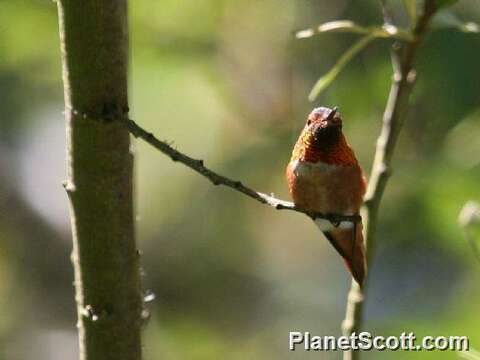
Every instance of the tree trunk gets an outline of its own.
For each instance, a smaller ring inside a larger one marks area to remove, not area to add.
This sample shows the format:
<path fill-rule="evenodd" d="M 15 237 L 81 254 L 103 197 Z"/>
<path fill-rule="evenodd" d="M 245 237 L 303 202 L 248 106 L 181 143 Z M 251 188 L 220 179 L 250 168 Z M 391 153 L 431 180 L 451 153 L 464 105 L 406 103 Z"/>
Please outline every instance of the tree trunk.
<path fill-rule="evenodd" d="M 63 75 L 65 94 L 65 112 L 67 131 L 67 154 L 68 178 L 65 185 L 70 201 L 73 248 L 72 260 L 75 272 L 75 283 L 81 360 L 139 360 L 141 356 L 140 323 L 142 303 L 138 259 L 135 242 L 132 199 L 133 156 L 130 152 L 130 140 L 128 131 L 121 122 L 128 117 L 127 83 L 128 50 L 127 0 L 58 0 L 60 34 L 63 62 Z"/>

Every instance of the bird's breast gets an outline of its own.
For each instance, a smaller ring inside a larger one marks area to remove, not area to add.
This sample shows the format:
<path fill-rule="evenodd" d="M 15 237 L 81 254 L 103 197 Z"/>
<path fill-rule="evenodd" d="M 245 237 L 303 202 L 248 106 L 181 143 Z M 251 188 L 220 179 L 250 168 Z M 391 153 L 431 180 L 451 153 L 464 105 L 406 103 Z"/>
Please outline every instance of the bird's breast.
<path fill-rule="evenodd" d="M 338 167 L 338 165 L 327 164 L 320 161 L 316 163 L 306 162 L 307 161 L 294 160 L 291 164 L 292 171 L 296 177 L 304 177 L 313 176 L 318 173 L 322 173 L 327 174 L 330 172 L 335 171 Z"/>
<path fill-rule="evenodd" d="M 287 177 L 291 196 L 295 204 L 308 210 L 329 213 L 353 214 L 357 212 L 361 204 L 364 191 L 364 181 L 361 170 L 358 166 L 346 166 L 329 164 L 321 162 L 314 163 L 297 160 L 292 160 L 287 167 Z"/>

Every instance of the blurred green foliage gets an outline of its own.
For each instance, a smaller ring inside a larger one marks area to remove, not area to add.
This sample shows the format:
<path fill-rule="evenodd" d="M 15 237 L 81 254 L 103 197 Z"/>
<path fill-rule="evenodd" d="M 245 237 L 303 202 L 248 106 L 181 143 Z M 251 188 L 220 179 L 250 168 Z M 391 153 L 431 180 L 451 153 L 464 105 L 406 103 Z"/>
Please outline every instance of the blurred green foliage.
<path fill-rule="evenodd" d="M 339 106 L 345 120 L 345 132 L 367 172 L 370 166 L 391 77 L 388 40 L 377 40 L 355 57 L 313 105 L 306 98 L 319 75 L 326 73 L 359 36 L 348 34 L 328 34 L 296 41 L 293 31 L 337 19 L 350 19 L 365 26 L 383 23 L 378 1 L 249 0 L 161 1 L 130 1 L 131 60 L 130 91 L 132 118 L 164 139 L 171 140 L 181 150 L 204 159 L 208 166 L 259 189 L 287 199 L 284 171 L 292 146 L 312 105 Z M 137 202 L 139 245 L 143 253 L 144 285 L 157 295 L 150 307 L 151 319 L 145 330 L 146 359 L 274 359 L 339 358 L 339 353 L 287 352 L 288 331 L 298 329 L 319 334 L 339 334 L 349 283 L 343 264 L 309 220 L 297 214 L 278 213 L 226 189 L 216 188 L 187 169 L 172 162 L 141 142 L 136 142 Z M 480 55 L 480 36 L 443 28 L 429 35 L 417 58 L 418 81 L 394 162 L 394 171 L 382 207 L 378 250 L 374 261 L 366 317 L 367 330 L 384 335 L 413 331 L 418 335 L 468 335 L 473 347 L 479 348 L 479 268 L 457 222 L 458 213 L 467 200 L 480 200 L 480 111 L 478 59 Z M 63 340 L 75 337 L 75 313 L 69 260 L 70 242 L 66 202 L 61 185 L 64 173 L 61 70 L 55 4 L 49 0 L 0 0 L 0 359 L 75 359 L 75 343 Z M 457 359 L 457 355 L 451 352 L 371 352 L 368 359 Z M 480 11 L 475 0 L 462 0 L 449 10 L 463 22 L 480 20 Z M 397 24 L 408 28 L 409 18 L 401 2 L 392 2 Z"/>

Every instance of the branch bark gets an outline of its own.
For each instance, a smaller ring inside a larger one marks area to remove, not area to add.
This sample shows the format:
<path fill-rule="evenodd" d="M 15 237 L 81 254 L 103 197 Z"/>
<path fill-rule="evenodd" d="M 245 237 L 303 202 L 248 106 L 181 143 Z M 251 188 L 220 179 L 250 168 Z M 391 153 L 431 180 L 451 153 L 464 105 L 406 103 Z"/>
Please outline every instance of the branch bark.
<path fill-rule="evenodd" d="M 326 214 L 315 212 L 311 212 L 298 207 L 291 202 L 279 199 L 267 194 L 256 191 L 246 186 L 240 181 L 231 179 L 217 173 L 204 166 L 204 161 L 192 158 L 175 149 L 165 141 L 161 141 L 151 133 L 142 128 L 132 120 L 128 119 L 124 123 L 132 135 L 143 140 L 172 159 L 172 161 L 181 163 L 208 179 L 214 185 L 223 185 L 241 193 L 263 204 L 268 205 L 278 210 L 286 210 L 295 211 L 306 215 L 313 219 L 322 218 L 327 220 L 334 224 L 338 224 L 343 221 L 353 222 L 355 223 L 361 221 L 361 216 L 358 214 L 353 215 L 333 214 Z"/>
<path fill-rule="evenodd" d="M 121 120 L 128 117 L 127 87 L 128 45 L 127 0 L 58 0 L 60 39 L 62 52 L 66 123 L 68 176 L 65 187 L 69 196 L 73 242 L 72 260 L 75 272 L 75 283 L 81 360 L 139 360 L 141 356 L 140 328 L 142 303 L 138 259 L 135 243 L 132 198 L 133 157 L 130 151 L 130 137 Z"/>
<path fill-rule="evenodd" d="M 417 49 L 424 37 L 429 23 L 437 9 L 434 0 L 425 0 L 422 14 L 418 19 L 413 29 L 414 40 L 406 43 L 402 47 L 397 43 L 393 45 L 392 50 L 393 80 L 383 117 L 383 124 L 381 132 L 378 138 L 374 160 L 362 211 L 367 262 L 371 272 L 371 263 L 376 245 L 376 239 L 375 235 L 377 227 L 379 208 L 391 171 L 391 163 L 398 137 L 402 128 L 404 116 L 408 108 L 410 95 L 414 84 L 416 75 L 413 69 L 413 63 Z M 343 335 L 349 336 L 354 332 L 358 334 L 362 325 L 363 306 L 365 295 L 361 290 L 356 282 L 353 281 L 348 295 L 345 319 L 342 324 Z M 360 356 L 358 351 L 344 351 L 343 360 L 356 360 Z M 363 289 L 367 289 L 368 277 Z M 388 11 L 384 10 L 384 14 L 388 15 Z"/>

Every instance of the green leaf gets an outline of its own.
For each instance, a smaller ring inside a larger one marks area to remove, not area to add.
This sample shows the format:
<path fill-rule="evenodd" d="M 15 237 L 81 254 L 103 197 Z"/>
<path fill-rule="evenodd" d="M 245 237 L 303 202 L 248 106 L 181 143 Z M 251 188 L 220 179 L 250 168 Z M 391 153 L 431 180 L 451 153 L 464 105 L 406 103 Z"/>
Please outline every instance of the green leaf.
<path fill-rule="evenodd" d="M 403 0 L 403 3 L 406 11 L 409 17 L 410 21 L 412 25 L 415 24 L 417 15 L 417 0 Z"/>
<path fill-rule="evenodd" d="M 321 24 L 315 28 L 310 28 L 298 31 L 294 35 L 299 39 L 308 38 L 318 34 L 333 32 L 336 33 L 353 33 L 367 35 L 371 35 L 378 38 L 392 38 L 405 41 L 411 41 L 413 37 L 408 31 L 389 24 L 381 26 L 371 26 L 367 27 L 361 26 L 349 20 L 339 20 L 337 21 L 333 21 Z"/>
<path fill-rule="evenodd" d="M 436 0 L 437 7 L 440 8 L 448 7 L 452 6 L 460 0 Z"/>
<path fill-rule="evenodd" d="M 310 101 L 314 101 L 322 91 L 326 89 L 333 81 L 349 61 L 353 59 L 357 54 L 371 42 L 377 37 L 371 34 L 361 38 L 359 41 L 358 41 L 343 54 L 338 60 L 332 69 L 324 75 L 318 79 L 316 83 L 312 89 L 308 97 Z"/>

